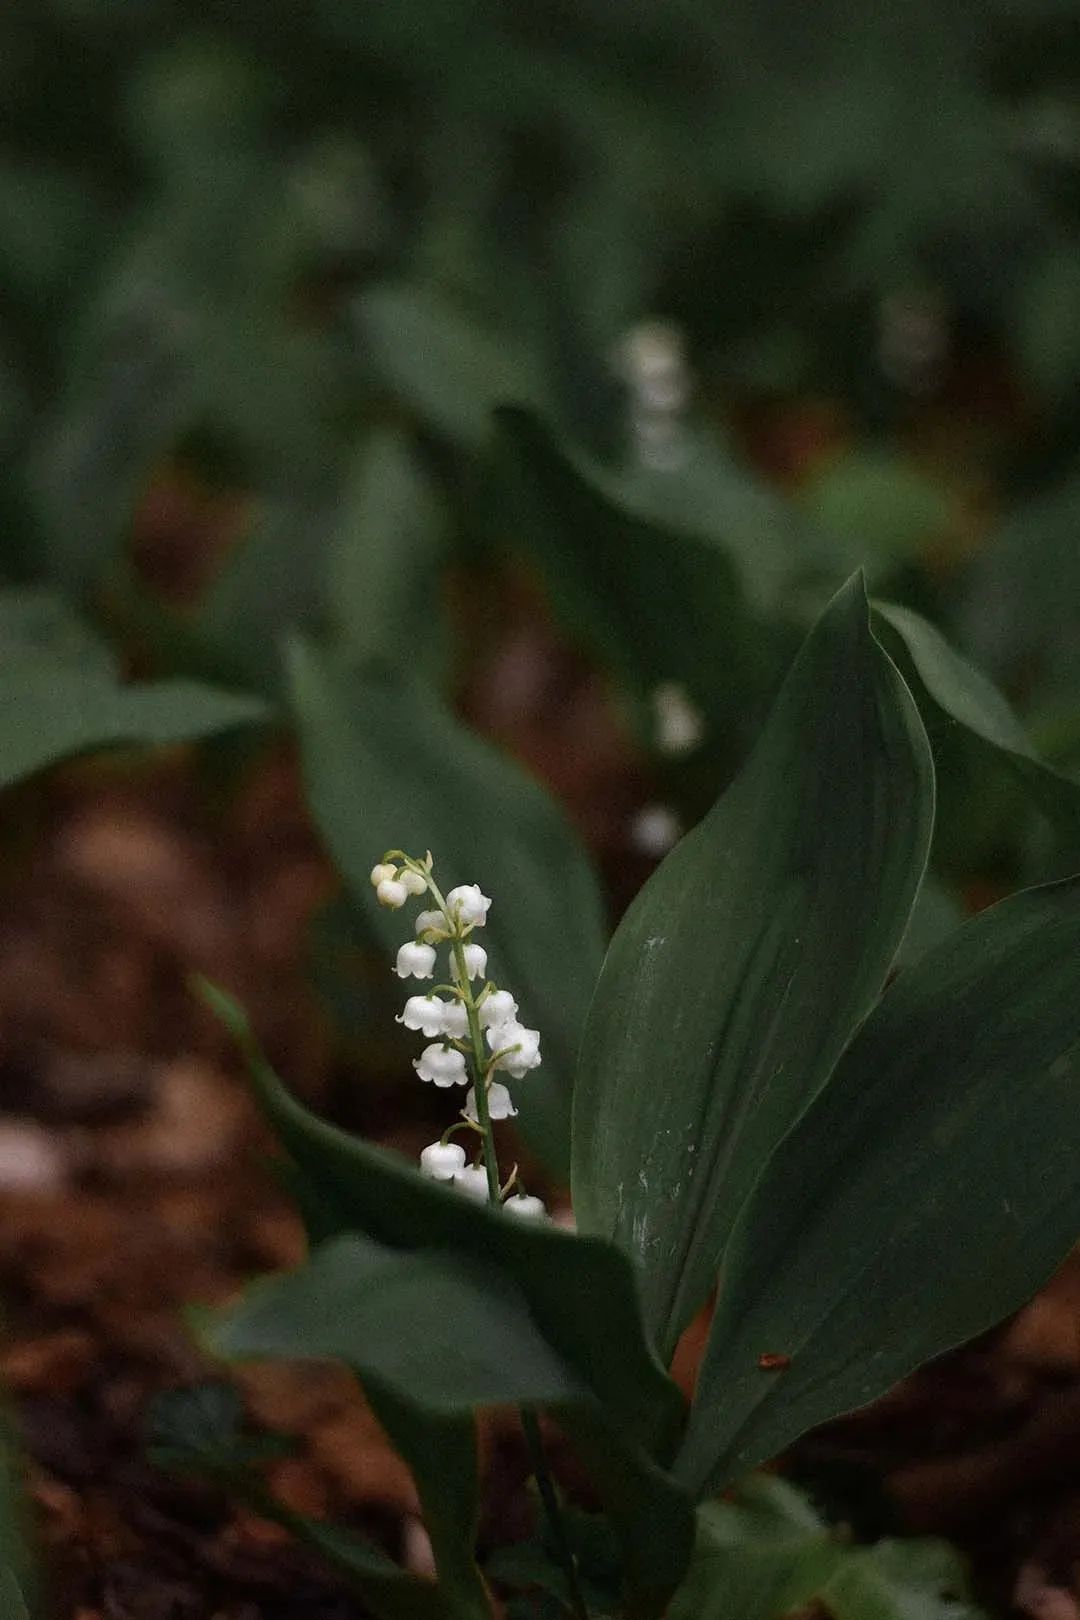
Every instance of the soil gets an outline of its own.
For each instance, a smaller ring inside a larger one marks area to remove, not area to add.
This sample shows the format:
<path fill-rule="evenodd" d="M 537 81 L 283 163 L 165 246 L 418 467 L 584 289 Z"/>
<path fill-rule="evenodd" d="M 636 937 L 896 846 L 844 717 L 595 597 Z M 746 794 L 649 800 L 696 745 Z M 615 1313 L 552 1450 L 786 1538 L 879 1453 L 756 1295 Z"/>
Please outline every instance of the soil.
<path fill-rule="evenodd" d="M 182 1316 L 188 1304 L 228 1302 L 254 1273 L 295 1262 L 303 1249 L 298 1223 L 263 1162 L 267 1143 L 225 1039 L 186 988 L 196 968 L 242 995 L 276 1064 L 315 1105 L 410 1155 L 431 1136 L 425 1098 L 401 1089 L 393 1042 L 363 1069 L 338 1042 L 311 991 L 305 956 L 309 922 L 334 893 L 334 877 L 305 817 L 290 756 L 272 751 L 209 813 L 207 785 L 182 752 L 134 775 L 130 763 L 79 765 L 25 791 L 6 811 L 22 842 L 5 887 L 0 945 L 0 1291 L 8 1321 L 0 1368 L 22 1442 L 54 1620 L 358 1620 L 364 1609 L 333 1571 L 211 1485 L 178 1480 L 146 1459 L 146 1410 L 154 1395 L 222 1375 L 197 1352 Z M 806 1439 L 788 1463 L 869 1535 L 900 1529 L 953 1536 L 971 1553 L 980 1591 L 995 1612 L 1080 1620 L 1080 1260 L 1073 1258 L 1028 1309 L 1000 1330 L 929 1368 L 871 1409 Z M 236 1374 L 251 1422 L 295 1437 L 294 1452 L 268 1465 L 269 1484 L 290 1508 L 362 1528 L 419 1573 L 430 1567 L 413 1484 L 345 1374 L 272 1365 Z M 486 1536 L 524 1533 L 507 1508 L 525 1466 L 510 1435 L 488 1430 Z M 370 998 L 394 993 L 380 978 L 361 987 Z M 693 1369 L 693 1337 L 683 1348 L 683 1372 Z"/>

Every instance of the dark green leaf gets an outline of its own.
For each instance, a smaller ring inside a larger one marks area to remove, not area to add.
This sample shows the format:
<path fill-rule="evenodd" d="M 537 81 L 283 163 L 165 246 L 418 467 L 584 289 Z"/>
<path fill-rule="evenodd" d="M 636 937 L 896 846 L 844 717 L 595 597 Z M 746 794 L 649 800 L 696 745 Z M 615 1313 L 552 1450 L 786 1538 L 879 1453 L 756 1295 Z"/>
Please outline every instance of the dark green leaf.
<path fill-rule="evenodd" d="M 576 1237 L 552 1227 L 526 1227 L 426 1180 L 397 1156 L 359 1140 L 314 1116 L 286 1091 L 257 1047 L 246 1019 L 234 1000 L 202 982 L 200 991 L 234 1034 L 246 1054 L 257 1093 L 268 1120 L 305 1179 L 318 1190 L 323 1220 L 340 1232 L 360 1231 L 384 1244 L 405 1249 L 437 1249 L 502 1268 L 527 1298 L 532 1317 L 556 1352 L 594 1392 L 598 1403 L 622 1424 L 626 1436 L 662 1458 L 680 1429 L 685 1405 L 676 1388 L 661 1369 L 643 1336 L 632 1268 L 617 1248 L 593 1238 Z"/>
<path fill-rule="evenodd" d="M 227 1311 L 207 1336 L 213 1350 L 224 1356 L 343 1360 L 395 1397 L 435 1416 L 462 1415 L 483 1406 L 524 1403 L 554 1405 L 586 1399 L 588 1389 L 536 1329 L 519 1287 L 495 1266 L 442 1249 L 402 1251 L 355 1232 L 322 1243 L 299 1270 L 255 1284 L 241 1303 Z"/>
<path fill-rule="evenodd" d="M 390 428 L 380 430 L 364 443 L 346 484 L 339 527 L 331 545 L 328 562 L 327 609 L 341 658 L 357 666 L 374 657 L 398 659 L 407 648 L 420 669 L 433 676 L 441 661 L 439 569 L 443 551 L 444 520 L 433 491 L 404 433 Z"/>
<path fill-rule="evenodd" d="M 422 682 L 384 670 L 335 676 L 313 646 L 295 641 L 290 648 L 289 673 L 308 794 L 316 821 L 343 876 L 387 947 L 387 974 L 397 945 L 407 936 L 408 924 L 376 905 L 368 877 L 372 866 L 389 847 L 434 852 L 436 875 L 445 886 L 479 880 L 494 900 L 485 936 L 491 975 L 514 991 L 527 1022 L 541 1029 L 544 1063 L 515 1093 L 523 1130 L 538 1152 L 558 1171 L 566 1170 L 569 1154 L 570 1075 L 588 999 L 603 953 L 603 916 L 597 881 L 583 848 L 553 800 L 497 750 L 460 725 Z"/>
<path fill-rule="evenodd" d="M 783 1620 L 796 1612 L 821 1607 L 837 1620 L 977 1620 L 977 1610 L 967 1601 L 967 1579 L 958 1555 L 946 1543 L 932 1540 L 884 1541 L 868 1547 L 854 1546 L 831 1530 L 796 1489 L 780 1479 L 757 1475 L 749 1480 L 734 1500 L 704 1504 L 698 1511 L 698 1532 L 692 1568 L 671 1607 L 669 1620 Z"/>
<path fill-rule="evenodd" d="M 537 402 L 542 391 L 532 363 L 508 333 L 488 331 L 439 294 L 420 286 L 386 284 L 366 289 L 357 302 L 357 318 L 376 367 L 387 383 L 437 432 L 471 450 L 481 446 L 489 433 L 491 410 L 504 402 Z"/>
<path fill-rule="evenodd" d="M 434 1248 L 496 1266 L 526 1297 L 533 1321 L 594 1396 L 561 1408 L 558 1420 L 586 1462 L 618 1532 L 634 1614 L 648 1620 L 660 1613 L 688 1558 L 692 1539 L 692 1513 L 688 1497 L 651 1458 L 668 1458 L 682 1426 L 683 1401 L 645 1345 L 632 1277 L 625 1259 L 613 1248 L 546 1228 L 525 1229 L 427 1181 L 393 1157 L 319 1121 L 287 1094 L 255 1045 L 247 1022 L 232 1000 L 203 983 L 201 992 L 242 1042 L 265 1113 L 295 1162 L 289 1182 L 315 1242 L 360 1229 L 396 1246 Z M 402 1429 L 404 1408 L 400 1394 L 388 1425 L 417 1472 L 420 1488 L 438 1492 L 438 1435 L 425 1438 L 414 1422 Z M 471 1512 L 471 1496 L 465 1488 L 455 1507 L 430 1511 L 432 1534 L 450 1537 Z M 461 1426 L 448 1433 L 462 1484 L 465 1438 Z M 386 1386 L 373 1387 L 376 1402 L 386 1398 Z"/>
<path fill-rule="evenodd" d="M 575 1100 L 574 1201 L 581 1229 L 612 1237 L 641 1263 L 646 1320 L 666 1354 L 712 1288 L 735 1219 L 774 1149 L 822 1087 L 853 1029 L 877 997 L 907 925 L 927 857 L 933 817 L 933 775 L 929 748 L 912 699 L 894 666 L 871 635 L 862 583 L 855 579 L 838 595 L 803 646 L 749 763 L 708 817 L 671 853 L 631 906 L 612 943 L 589 1015 Z"/>
<path fill-rule="evenodd" d="M 516 1284 L 497 1267 L 444 1250 L 401 1251 L 355 1233 L 327 1241 L 296 1273 L 259 1284 L 209 1334 L 213 1349 L 227 1355 L 343 1359 L 365 1383 L 376 1413 L 416 1475 L 448 1614 L 481 1618 L 489 1612 L 483 1584 L 473 1559 L 477 1505 L 476 1440 L 471 1414 L 478 1407 L 524 1403 L 562 1407 L 593 1402 L 587 1388 L 542 1337 Z"/>
<path fill-rule="evenodd" d="M 294 1448 L 287 1436 L 252 1433 L 246 1428 L 242 1396 L 231 1384 L 206 1382 L 192 1387 L 162 1392 L 152 1402 L 147 1415 L 146 1434 L 149 1456 L 158 1466 L 180 1472 L 228 1478 L 264 1460 L 286 1454 Z"/>
<path fill-rule="evenodd" d="M 264 502 L 252 524 L 200 604 L 191 631 L 203 672 L 215 679 L 248 686 L 265 693 L 273 693 L 281 684 L 280 636 L 291 630 L 311 626 L 322 607 L 323 582 L 318 555 L 328 542 L 330 515 L 327 501 L 313 498 Z"/>
<path fill-rule="evenodd" d="M 1080 944 L 1080 879 L 1022 893 L 979 915 L 902 973 L 843 1055 L 827 1088 L 778 1149 L 745 1211 L 731 1248 L 678 1474 L 700 1493 L 737 1476 L 815 1424 L 873 1399 L 921 1363 L 985 1329 L 1019 1306 L 1044 1282 L 1080 1230 L 1080 1199 L 1073 1148 L 1080 1062 L 1080 1003 L 1075 993 L 1075 965 Z M 764 1370 L 758 1360 L 766 1352 L 790 1357 L 790 1365 Z"/>
<path fill-rule="evenodd" d="M 873 605 L 876 618 L 900 643 L 899 657 L 914 670 L 913 690 L 921 706 L 928 706 L 927 720 L 933 733 L 933 720 L 938 716 L 963 727 L 989 749 L 1047 816 L 1070 831 L 1080 850 L 1080 784 L 1039 759 L 1014 712 L 996 687 L 976 668 L 954 651 L 937 629 L 911 610 L 879 601 Z"/>
<path fill-rule="evenodd" d="M 289 1512 L 272 1513 L 300 1539 L 351 1577 L 366 1605 L 381 1620 L 447 1620 L 448 1610 L 445 1593 L 431 1581 L 409 1575 L 380 1548 L 358 1532 Z"/>
<path fill-rule="evenodd" d="M 771 686 L 778 659 L 777 633 L 749 608 L 732 563 L 719 539 L 686 532 L 634 514 L 564 458 L 541 426 L 524 412 L 505 410 L 497 414 L 497 434 L 490 456 L 486 492 L 486 519 L 496 544 L 524 548 L 549 590 L 559 617 L 618 678 L 622 688 L 642 702 L 662 682 L 675 681 L 684 686 L 694 703 L 730 732 Z"/>
<path fill-rule="evenodd" d="M 45 665 L 38 659 L 29 659 L 25 665 L 13 665 L 0 672 L 0 786 L 6 786 L 68 757 L 122 745 L 141 747 L 167 746 L 240 727 L 266 723 L 270 711 L 259 699 L 183 680 L 123 686 L 103 672 Z"/>
<path fill-rule="evenodd" d="M 391 1394 L 387 1386 L 368 1381 L 364 1390 L 378 1420 L 409 1467 L 418 1488 L 424 1522 L 431 1541 L 440 1587 L 455 1614 L 488 1616 L 489 1605 L 474 1554 L 479 1507 L 478 1436 L 472 1414 L 435 1419 L 429 1411 L 416 1409 L 411 1392 L 405 1399 Z"/>

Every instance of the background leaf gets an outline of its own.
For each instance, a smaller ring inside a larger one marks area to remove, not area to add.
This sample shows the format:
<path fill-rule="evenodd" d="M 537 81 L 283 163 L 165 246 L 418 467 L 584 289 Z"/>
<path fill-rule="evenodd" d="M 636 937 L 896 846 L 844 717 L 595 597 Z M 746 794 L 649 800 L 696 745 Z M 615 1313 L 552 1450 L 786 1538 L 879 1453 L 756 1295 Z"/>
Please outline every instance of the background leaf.
<path fill-rule="evenodd" d="M 409 935 L 409 922 L 378 907 L 368 878 L 372 865 L 388 847 L 434 853 L 436 876 L 444 886 L 477 880 L 494 901 L 484 936 L 491 976 L 514 991 L 526 1022 L 541 1029 L 543 1065 L 514 1091 L 522 1128 L 532 1146 L 558 1174 L 568 1167 L 571 1072 L 589 995 L 602 958 L 604 924 L 597 879 L 582 846 L 552 799 L 497 750 L 460 725 L 421 681 L 385 669 L 338 675 L 310 644 L 293 642 L 289 655 L 289 677 L 309 798 L 318 825 L 341 872 L 389 953 Z"/>
<path fill-rule="evenodd" d="M 356 302 L 356 320 L 378 372 L 427 424 L 451 440 L 473 450 L 483 444 L 490 431 L 490 414 L 496 406 L 509 402 L 537 402 L 542 390 L 531 361 L 510 333 L 488 330 L 437 292 L 418 285 L 383 284 L 367 288 Z"/>
<path fill-rule="evenodd" d="M 621 691 L 635 695 L 640 706 L 664 681 L 678 681 L 731 748 L 755 718 L 755 704 L 771 691 L 786 639 L 781 627 L 750 608 L 722 538 L 688 532 L 634 513 L 561 454 L 541 425 L 523 411 L 500 410 L 482 497 L 487 527 L 496 546 L 522 549 L 539 572 L 560 619 L 618 679 Z"/>
<path fill-rule="evenodd" d="M 933 774 L 928 745 L 909 692 L 871 634 L 862 583 L 855 579 L 838 595 L 803 646 L 747 767 L 705 820 L 670 853 L 629 909 L 610 946 L 585 1030 L 575 1105 L 573 1197 L 581 1229 L 613 1237 L 641 1266 L 645 1317 L 665 1355 L 710 1291 L 736 1217 L 773 1150 L 823 1085 L 852 1030 L 879 993 L 907 924 L 925 865 L 933 820 Z"/>
<path fill-rule="evenodd" d="M 959 1556 L 947 1543 L 928 1539 L 880 1542 L 872 1546 L 855 1546 L 821 1519 L 801 1492 L 780 1478 L 761 1475 L 750 1478 L 733 1499 L 705 1504 L 698 1511 L 698 1531 L 693 1564 L 669 1611 L 672 1620 L 783 1620 L 798 1611 L 822 1609 L 836 1620 L 978 1620 L 979 1611 L 968 1601 L 966 1575 Z"/>
<path fill-rule="evenodd" d="M 67 757 L 121 745 L 144 747 L 165 746 L 267 721 L 270 711 L 260 699 L 182 680 L 124 686 L 104 673 L 45 667 L 34 661 L 0 671 L 0 786 L 7 786 Z"/>
<path fill-rule="evenodd" d="M 746 1209 L 730 1253 L 677 1473 L 699 1494 L 719 1486 L 777 1452 L 816 1423 L 876 1398 L 913 1368 L 994 1324 L 1031 1296 L 1074 1242 L 1080 1215 L 1073 1146 L 1080 1065 L 1080 1008 L 1073 983 L 1080 936 L 1080 878 L 1018 894 L 979 915 L 901 974 L 848 1048 L 824 1092 L 778 1149 Z M 758 1364 L 763 1352 L 791 1357 L 789 1366 L 765 1370 Z"/>
<path fill-rule="evenodd" d="M 446 537 L 446 521 L 434 490 L 407 435 L 398 429 L 380 428 L 364 441 L 355 457 L 342 500 L 341 518 L 328 555 L 327 608 L 338 652 L 346 662 L 358 666 L 373 658 L 396 659 L 408 652 L 417 667 L 433 678 L 439 669 L 445 651 L 438 630 L 441 592 L 439 575 Z"/>
<path fill-rule="evenodd" d="M 920 705 L 961 726 L 990 750 L 995 761 L 1019 782 L 1034 803 L 1070 836 L 1080 854 L 1080 784 L 1040 759 L 1014 711 L 992 682 L 951 647 L 939 631 L 921 616 L 899 605 L 879 602 L 874 606 L 875 622 L 885 621 L 887 645 L 899 639 L 901 659 L 914 671 L 913 689 Z M 925 718 L 935 736 L 932 713 Z"/>

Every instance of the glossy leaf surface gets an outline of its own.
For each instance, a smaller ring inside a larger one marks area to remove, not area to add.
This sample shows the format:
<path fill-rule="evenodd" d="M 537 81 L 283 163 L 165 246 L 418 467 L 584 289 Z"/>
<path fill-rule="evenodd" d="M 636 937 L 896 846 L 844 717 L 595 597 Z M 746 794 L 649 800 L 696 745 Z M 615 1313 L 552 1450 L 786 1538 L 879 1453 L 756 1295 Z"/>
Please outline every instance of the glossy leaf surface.
<path fill-rule="evenodd" d="M 1075 1120 L 1080 1087 L 1080 1005 L 1074 987 L 1080 936 L 1080 878 L 1018 894 L 972 920 L 900 975 L 844 1054 L 827 1088 L 777 1151 L 743 1215 L 729 1257 L 678 1473 L 699 1494 L 719 1486 L 777 1452 L 816 1423 L 874 1399 L 913 1368 L 996 1323 L 1036 1291 L 1070 1247 L 1080 1226 L 1080 1189 L 1075 1172 Z M 786 1358 L 764 1368 L 762 1355 Z"/>
<path fill-rule="evenodd" d="M 740 776 L 701 824 L 675 848 L 632 904 L 611 944 L 586 1026 L 575 1105 L 574 1198 L 581 1229 L 613 1238 L 640 1264 L 647 1322 L 665 1353 L 710 1291 L 737 1215 L 776 1146 L 822 1087 L 852 1031 L 879 993 L 908 921 L 927 857 L 933 814 L 933 776 L 928 744 L 909 691 L 871 633 L 862 583 L 854 579 L 832 602 L 797 658 L 756 748 Z"/>

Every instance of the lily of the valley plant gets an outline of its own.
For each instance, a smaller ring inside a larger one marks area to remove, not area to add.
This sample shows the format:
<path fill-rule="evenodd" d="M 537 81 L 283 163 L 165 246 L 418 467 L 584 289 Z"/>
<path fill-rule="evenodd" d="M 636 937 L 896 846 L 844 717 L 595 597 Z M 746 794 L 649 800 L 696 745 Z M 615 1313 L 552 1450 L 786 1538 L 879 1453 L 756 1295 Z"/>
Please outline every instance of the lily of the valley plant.
<path fill-rule="evenodd" d="M 916 954 L 904 941 L 924 883 L 934 827 L 935 765 L 924 719 L 954 713 L 1065 823 L 1080 829 L 1076 786 L 1043 767 L 1006 723 L 1003 701 L 913 615 L 869 604 L 857 578 L 835 598 L 805 641 L 748 762 L 706 818 L 673 849 L 633 903 L 612 938 L 581 1030 L 571 1101 L 566 1062 L 552 1064 L 554 1024 L 543 1016 L 545 1054 L 518 1007 L 555 1007 L 543 962 L 507 990 L 487 975 L 517 961 L 520 920 L 507 927 L 485 861 L 501 859 L 500 828 L 475 838 L 469 881 L 441 893 L 433 860 L 390 847 L 371 874 L 375 927 L 418 902 L 410 936 L 398 941 L 397 973 L 423 982 L 399 1016 L 422 1041 L 415 1074 L 447 1096 L 447 1129 L 415 1166 L 332 1127 L 302 1107 L 269 1069 L 236 1005 L 211 993 L 244 1047 L 310 1234 L 310 1257 L 295 1273 L 263 1281 L 207 1331 L 221 1356 L 337 1357 L 350 1364 L 416 1478 L 439 1577 L 433 1586 L 360 1537 L 293 1519 L 293 1525 L 349 1567 L 374 1614 L 485 1620 L 493 1591 L 475 1556 L 479 1482 L 474 1414 L 485 1406 L 522 1411 L 544 1512 L 538 1550 L 489 1562 L 491 1579 L 542 1595 L 543 1612 L 716 1620 L 731 1607 L 715 1499 L 818 1422 L 874 1399 L 920 1363 L 1002 1319 L 1043 1282 L 1080 1232 L 1080 1179 L 1075 1172 L 1080 1106 L 1080 884 L 1073 878 L 1013 895 Z M 544 1459 L 539 1418 L 562 1431 L 586 1473 L 610 1543 L 614 1574 L 601 1592 Z M 575 1234 L 548 1221 L 496 1136 L 516 1128 L 571 1165 Z M 432 805 L 399 830 L 358 803 L 354 873 L 394 838 L 415 850 L 462 844 L 460 814 Z M 711 1301 L 713 1316 L 692 1403 L 667 1372 L 683 1331 Z M 530 890 L 536 928 L 560 917 L 571 886 L 555 868 Z M 507 826 L 508 870 L 528 870 L 528 836 Z M 551 1121 L 573 1121 L 553 1144 Z"/>

